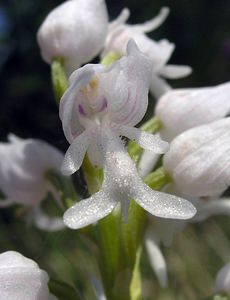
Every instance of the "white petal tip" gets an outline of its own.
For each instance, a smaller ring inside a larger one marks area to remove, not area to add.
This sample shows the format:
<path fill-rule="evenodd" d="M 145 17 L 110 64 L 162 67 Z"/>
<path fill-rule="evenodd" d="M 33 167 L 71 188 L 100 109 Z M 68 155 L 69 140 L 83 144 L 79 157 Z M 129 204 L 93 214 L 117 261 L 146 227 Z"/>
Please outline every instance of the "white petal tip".
<path fill-rule="evenodd" d="M 193 218 L 196 215 L 197 211 L 197 210 L 193 204 L 192 205 L 189 201 L 183 200 L 187 202 L 186 206 L 187 206 L 186 210 L 183 212 L 185 213 L 180 216 L 182 217 L 178 217 L 178 219 L 185 220 Z"/>
<path fill-rule="evenodd" d="M 77 170 L 73 168 L 69 167 L 67 167 L 64 165 L 62 165 L 61 169 L 61 173 L 65 176 L 69 176 L 76 172 Z"/>
<path fill-rule="evenodd" d="M 168 16 L 168 15 L 170 12 L 170 8 L 168 7 L 162 7 L 160 11 L 160 12 L 166 16 Z"/>

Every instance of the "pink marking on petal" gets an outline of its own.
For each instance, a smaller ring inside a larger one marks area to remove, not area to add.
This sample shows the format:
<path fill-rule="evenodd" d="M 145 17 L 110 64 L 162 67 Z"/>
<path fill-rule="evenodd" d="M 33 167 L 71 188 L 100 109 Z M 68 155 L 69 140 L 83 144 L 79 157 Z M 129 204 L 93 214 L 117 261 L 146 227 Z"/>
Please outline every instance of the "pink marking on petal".
<path fill-rule="evenodd" d="M 87 114 L 84 109 L 82 105 L 80 103 L 78 106 L 78 110 L 80 114 L 80 115 L 85 116 L 87 116 Z"/>
<path fill-rule="evenodd" d="M 107 107 L 108 105 L 107 99 L 105 98 L 103 98 L 102 105 L 99 111 L 100 112 L 104 111 Z"/>

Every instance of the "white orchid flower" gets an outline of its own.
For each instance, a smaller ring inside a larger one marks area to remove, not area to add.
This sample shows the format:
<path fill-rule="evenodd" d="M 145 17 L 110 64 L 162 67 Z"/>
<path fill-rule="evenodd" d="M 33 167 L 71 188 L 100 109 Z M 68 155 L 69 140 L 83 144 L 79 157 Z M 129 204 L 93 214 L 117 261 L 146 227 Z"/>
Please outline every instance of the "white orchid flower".
<path fill-rule="evenodd" d="M 40 228 L 43 229 L 53 230 L 62 228 L 65 226 L 60 218 L 49 218 L 39 207 L 40 202 L 44 199 L 48 191 L 54 194 L 54 197 L 57 198 L 54 188 L 46 179 L 45 172 L 51 169 L 60 170 L 61 164 L 63 160 L 63 154 L 57 149 L 43 141 L 31 139 L 22 139 L 11 134 L 8 136 L 9 142 L 7 143 L 0 143 L 0 153 L 1 157 L 0 164 L 0 189 L 6 198 L 0 202 L 0 207 L 6 207 L 15 204 L 21 204 L 26 206 L 31 209 L 35 224 Z"/>
<path fill-rule="evenodd" d="M 178 136 L 171 142 L 170 149 L 163 158 L 163 165 L 173 179 L 177 189 L 184 194 L 192 197 L 213 196 L 217 196 L 223 193 L 227 189 L 230 184 L 230 158 L 229 154 L 230 148 L 230 118 L 225 118 L 214 122 L 193 128 L 184 132 Z"/>
<path fill-rule="evenodd" d="M 167 7 L 163 7 L 160 12 L 159 15 L 148 21 L 142 24 L 134 25 L 125 24 L 125 23 L 129 17 L 130 12 L 127 8 L 123 9 L 121 13 L 115 21 L 111 22 L 109 28 L 102 56 L 103 57 L 110 52 L 114 52 L 121 56 L 126 55 L 126 48 L 129 40 L 133 39 L 142 52 L 150 58 L 153 63 L 152 76 L 150 90 L 155 96 L 157 98 L 167 91 L 171 89 L 164 78 L 174 79 L 183 77 L 189 75 L 192 71 L 189 66 L 184 66 L 166 65 L 172 54 L 176 46 L 165 39 L 164 39 L 157 42 L 149 38 L 145 33 L 153 31 L 163 23 L 169 14 L 169 10 Z"/>
<path fill-rule="evenodd" d="M 230 82 L 229 82 L 212 87 L 176 89 L 168 92 L 160 98 L 156 106 L 155 115 L 162 121 L 163 125 L 161 132 L 162 137 L 169 141 L 184 131 L 193 127 L 218 120 L 227 116 L 230 112 Z"/>
<path fill-rule="evenodd" d="M 134 127 L 143 117 L 147 108 L 149 83 L 152 65 L 149 59 L 139 52 L 134 42 L 130 41 L 128 45 L 127 55 L 108 68 L 100 65 L 88 65 L 74 72 L 70 78 L 70 86 L 61 99 L 60 108 L 60 115 L 63 125 L 65 136 L 71 144 L 65 156 L 62 168 L 64 174 L 69 175 L 78 170 L 82 163 L 84 156 L 87 151 L 92 164 L 104 167 L 104 180 L 101 190 L 88 199 L 81 201 L 66 211 L 63 218 L 66 225 L 75 229 L 82 227 L 97 221 L 107 215 L 120 203 L 126 218 L 130 199 L 134 198 L 144 209 L 157 216 L 168 218 L 190 218 L 196 213 L 193 206 L 185 200 L 166 194 L 154 191 L 144 184 L 138 174 L 134 163 L 126 151 L 120 136 L 125 136 L 135 141 L 145 149 L 150 149 L 158 153 L 166 152 L 167 144 L 158 137 L 141 131 Z"/>
<path fill-rule="evenodd" d="M 223 267 L 221 268 L 217 274 L 215 282 L 214 288 L 216 292 L 222 292 L 220 291 L 227 292 L 229 295 L 230 293 L 230 262 Z"/>
<path fill-rule="evenodd" d="M 0 294 L 1 300 L 53 300 L 58 299 L 50 294 L 48 287 L 48 282 L 49 278 L 47 273 L 39 268 L 39 266 L 32 260 L 25 257 L 19 253 L 14 251 L 8 251 L 0 254 Z"/>
<path fill-rule="evenodd" d="M 51 63 L 56 58 L 60 57 L 64 59 L 65 66 L 69 74 L 84 63 L 88 62 L 98 55 L 103 46 L 108 27 L 108 18 L 105 0 L 70 0 L 64 2 L 49 13 L 39 29 L 37 36 L 38 42 L 41 49 L 41 54 L 43 58 L 47 63 Z"/>

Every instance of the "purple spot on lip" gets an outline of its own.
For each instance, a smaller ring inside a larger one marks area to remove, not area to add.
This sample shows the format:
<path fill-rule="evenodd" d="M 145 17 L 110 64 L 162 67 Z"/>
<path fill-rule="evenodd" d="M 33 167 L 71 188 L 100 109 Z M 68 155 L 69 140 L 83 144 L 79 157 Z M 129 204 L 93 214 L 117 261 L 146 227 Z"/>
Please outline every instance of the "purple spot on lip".
<path fill-rule="evenodd" d="M 99 111 L 100 112 L 101 112 L 107 108 L 108 104 L 106 98 L 103 98 L 102 106 Z"/>
<path fill-rule="evenodd" d="M 84 116 L 88 115 L 87 114 L 84 110 L 84 109 L 81 104 L 79 104 L 78 109 L 80 114 Z"/>

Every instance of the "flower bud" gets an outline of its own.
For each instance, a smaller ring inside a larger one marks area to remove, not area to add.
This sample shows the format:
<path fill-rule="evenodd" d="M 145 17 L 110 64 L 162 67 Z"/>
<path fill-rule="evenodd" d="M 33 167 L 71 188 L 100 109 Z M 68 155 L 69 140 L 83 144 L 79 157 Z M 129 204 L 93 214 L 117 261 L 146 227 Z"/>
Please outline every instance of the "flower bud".
<path fill-rule="evenodd" d="M 57 299 L 49 293 L 47 282 L 48 283 L 49 278 L 46 272 L 40 269 L 38 265 L 32 260 L 25 257 L 19 253 L 14 251 L 8 251 L 0 254 L 0 290 L 1 300 L 46 300 Z"/>
<path fill-rule="evenodd" d="M 94 58 L 101 50 L 107 33 L 108 19 L 106 7 L 104 0 L 69 0 L 52 10 L 46 18 L 38 30 L 37 38 L 41 51 L 42 58 L 48 63 L 52 63 L 55 58 L 59 57 L 63 58 L 66 69 L 69 74 L 74 70 L 84 63 L 88 62 Z"/>
<path fill-rule="evenodd" d="M 219 195 L 227 189 L 230 184 L 230 118 L 226 118 L 211 123 L 190 129 L 179 135 L 171 142 L 170 149 L 164 157 L 163 163 L 166 170 L 171 176 L 178 190 L 185 195 L 197 197 L 206 196 L 215 196 Z"/>
<path fill-rule="evenodd" d="M 163 124 L 161 134 L 163 138 L 169 141 L 179 134 L 188 129 L 223 118 L 230 112 L 230 82 L 228 82 L 214 87 L 179 89 L 170 91 L 160 98 L 155 109 L 155 114 L 159 117 Z"/>

